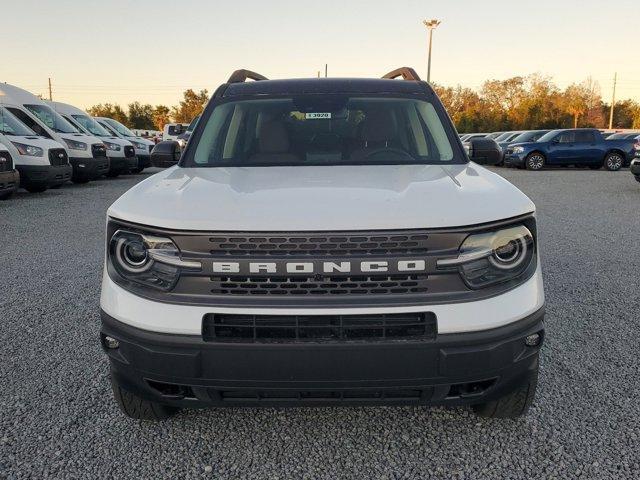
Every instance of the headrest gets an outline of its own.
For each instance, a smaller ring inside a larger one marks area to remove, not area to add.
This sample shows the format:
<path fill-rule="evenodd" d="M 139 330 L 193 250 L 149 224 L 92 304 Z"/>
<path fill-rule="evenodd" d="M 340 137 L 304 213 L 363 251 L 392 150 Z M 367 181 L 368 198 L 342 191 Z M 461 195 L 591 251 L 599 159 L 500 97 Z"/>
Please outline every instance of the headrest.
<path fill-rule="evenodd" d="M 395 124 L 389 111 L 372 111 L 367 113 L 363 125 L 361 136 L 364 141 L 378 142 L 387 141 L 395 138 L 396 134 Z"/>
<path fill-rule="evenodd" d="M 261 126 L 259 141 L 259 151 L 262 153 L 281 153 L 288 152 L 290 144 L 287 131 L 283 123 L 279 121 L 269 121 Z"/>

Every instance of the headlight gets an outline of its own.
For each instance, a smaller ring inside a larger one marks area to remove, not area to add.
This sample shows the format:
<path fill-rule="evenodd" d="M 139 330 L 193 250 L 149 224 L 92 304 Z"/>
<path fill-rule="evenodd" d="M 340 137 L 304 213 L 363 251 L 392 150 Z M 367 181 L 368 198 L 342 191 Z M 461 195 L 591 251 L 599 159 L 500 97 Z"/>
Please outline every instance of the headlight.
<path fill-rule="evenodd" d="M 11 142 L 16 148 L 21 155 L 38 157 L 42 157 L 44 152 L 42 148 L 30 145 L 20 143 L 16 142 Z"/>
<path fill-rule="evenodd" d="M 103 141 L 104 144 L 108 150 L 113 151 L 119 151 L 121 150 L 121 146 L 115 143 L 114 143 Z"/>
<path fill-rule="evenodd" d="M 63 138 L 64 142 L 65 142 L 69 149 L 76 150 L 87 150 L 87 144 L 85 143 L 69 139 Z"/>
<path fill-rule="evenodd" d="M 143 143 L 134 141 L 130 141 L 133 145 L 135 149 L 138 149 L 147 150 L 147 146 Z"/>
<path fill-rule="evenodd" d="M 535 244 L 533 235 L 524 224 L 496 231 L 470 235 L 465 240 L 460 248 L 460 252 L 457 258 L 443 259 L 437 261 L 438 268 L 450 268 L 457 267 L 462 278 L 469 287 L 475 289 L 482 288 L 515 279 L 524 273 L 532 263 L 535 255 Z"/>
<path fill-rule="evenodd" d="M 516 146 L 512 148 L 513 153 L 523 153 L 525 149 L 521 146 Z"/>
<path fill-rule="evenodd" d="M 203 266 L 197 261 L 181 261 L 179 250 L 170 238 L 121 230 L 117 230 L 110 239 L 109 246 L 109 256 L 110 264 L 115 270 L 118 275 L 126 280 L 150 287 L 166 291 L 170 290 L 176 285 L 181 269 L 199 270 Z"/>

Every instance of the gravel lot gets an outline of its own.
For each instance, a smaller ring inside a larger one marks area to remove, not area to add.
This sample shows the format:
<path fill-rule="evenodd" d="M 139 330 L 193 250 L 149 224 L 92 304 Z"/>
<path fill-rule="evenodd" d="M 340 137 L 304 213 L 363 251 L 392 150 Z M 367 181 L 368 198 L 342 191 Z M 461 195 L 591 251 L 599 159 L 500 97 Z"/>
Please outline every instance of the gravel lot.
<path fill-rule="evenodd" d="M 530 196 L 538 205 L 547 300 L 547 342 L 543 352 L 538 397 L 528 417 L 514 421 L 479 419 L 465 409 L 421 408 L 349 408 L 243 409 L 187 411 L 163 423 L 141 423 L 127 419 L 117 410 L 109 388 L 107 362 L 98 345 L 100 280 L 102 265 L 105 210 L 119 195 L 146 175 L 122 177 L 33 195 L 22 192 L 0 205 L 0 408 L 0 478 L 536 478 L 639 478 L 640 472 L 639 360 L 640 356 L 638 300 L 640 217 L 640 186 L 627 171 L 558 170 L 538 172 L 497 169 Z"/>

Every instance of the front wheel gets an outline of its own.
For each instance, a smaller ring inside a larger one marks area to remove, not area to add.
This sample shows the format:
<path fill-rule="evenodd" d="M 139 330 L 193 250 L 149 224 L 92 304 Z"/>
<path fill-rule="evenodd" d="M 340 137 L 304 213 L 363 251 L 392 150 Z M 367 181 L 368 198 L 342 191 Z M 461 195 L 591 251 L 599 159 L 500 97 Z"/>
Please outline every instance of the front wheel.
<path fill-rule="evenodd" d="M 536 365 L 535 369 L 531 372 L 526 381 L 515 390 L 502 397 L 495 400 L 472 406 L 474 412 L 481 417 L 494 418 L 514 418 L 525 415 L 528 411 L 534 399 L 537 390 L 538 374 L 538 366 Z"/>
<path fill-rule="evenodd" d="M 540 170 L 544 168 L 545 164 L 545 158 L 542 154 L 537 152 L 533 152 L 526 157 L 525 162 L 526 168 L 530 170 Z"/>
<path fill-rule="evenodd" d="M 615 152 L 611 152 L 605 157 L 604 164 L 606 169 L 610 171 L 618 171 L 623 166 L 624 160 L 621 154 Z"/>
<path fill-rule="evenodd" d="M 27 185 L 29 186 L 25 186 L 25 188 L 28 192 L 33 193 L 39 193 L 43 192 L 47 190 L 47 186 L 45 185 Z M 51 187 L 54 188 L 56 187 Z"/>
<path fill-rule="evenodd" d="M 1 194 L 0 195 L 0 201 L 6 200 L 10 198 L 13 194 L 13 191 L 9 192 L 8 192 Z"/>
<path fill-rule="evenodd" d="M 144 399 L 122 388 L 114 378 L 113 373 L 111 376 L 111 384 L 114 397 L 121 411 L 128 417 L 139 420 L 148 420 L 157 421 L 166 419 L 178 412 L 180 409 Z"/>

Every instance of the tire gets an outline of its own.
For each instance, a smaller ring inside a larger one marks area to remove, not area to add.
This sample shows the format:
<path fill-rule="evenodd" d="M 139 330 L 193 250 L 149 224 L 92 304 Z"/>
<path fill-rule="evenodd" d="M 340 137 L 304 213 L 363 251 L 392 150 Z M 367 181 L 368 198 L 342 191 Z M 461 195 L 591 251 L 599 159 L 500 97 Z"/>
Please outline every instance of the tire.
<path fill-rule="evenodd" d="M 536 365 L 535 369 L 528 377 L 526 381 L 515 390 L 500 398 L 483 404 L 479 404 L 472 407 L 475 413 L 479 416 L 489 418 L 514 418 L 525 415 L 528 411 L 534 399 L 537 387 L 538 377 L 538 366 Z"/>
<path fill-rule="evenodd" d="M 84 184 L 89 182 L 90 181 L 89 178 L 83 177 L 79 177 L 81 178 L 72 178 L 72 183 L 77 184 Z"/>
<path fill-rule="evenodd" d="M 529 170 L 541 170 L 544 168 L 546 160 L 543 154 L 538 152 L 532 152 L 526 157 L 525 162 L 526 168 Z"/>
<path fill-rule="evenodd" d="M 120 174 L 120 172 L 109 172 L 105 175 L 109 178 L 115 178 L 119 176 Z"/>
<path fill-rule="evenodd" d="M 640 182 L 640 176 L 634 176 L 635 180 L 639 182 Z"/>
<path fill-rule="evenodd" d="M 141 173 L 143 169 L 139 167 L 137 168 L 135 168 L 131 170 L 132 175 L 133 174 L 137 174 Z"/>
<path fill-rule="evenodd" d="M 612 171 L 617 171 L 621 169 L 624 163 L 624 157 L 619 153 L 615 152 L 611 152 L 606 155 L 604 161 L 604 165 L 607 170 Z"/>
<path fill-rule="evenodd" d="M 142 420 L 158 421 L 166 419 L 178 412 L 180 409 L 144 399 L 120 387 L 120 386 L 111 374 L 111 384 L 114 397 L 121 411 L 127 416 L 133 419 Z"/>
<path fill-rule="evenodd" d="M 36 186 L 30 185 L 25 187 L 26 190 L 31 193 L 41 193 L 47 190 L 47 186 L 42 185 Z"/>
<path fill-rule="evenodd" d="M 0 201 L 3 201 L 9 199 L 13 194 L 13 192 L 10 192 L 6 193 L 0 194 Z"/>

